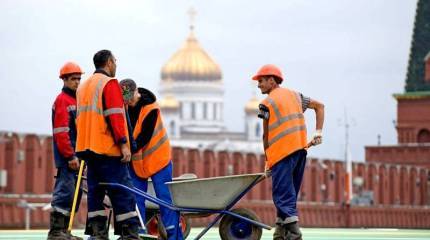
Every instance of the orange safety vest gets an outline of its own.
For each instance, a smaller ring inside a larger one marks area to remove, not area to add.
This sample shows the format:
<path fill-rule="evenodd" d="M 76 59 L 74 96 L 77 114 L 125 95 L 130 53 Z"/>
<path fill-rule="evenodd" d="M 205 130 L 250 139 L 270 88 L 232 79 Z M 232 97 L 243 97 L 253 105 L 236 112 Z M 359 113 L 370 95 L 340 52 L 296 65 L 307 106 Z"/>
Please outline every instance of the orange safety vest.
<path fill-rule="evenodd" d="M 142 129 L 142 124 L 146 116 L 153 110 L 157 110 L 157 117 L 155 127 L 149 143 L 147 144 L 136 153 L 132 157 L 132 167 L 138 177 L 144 178 L 148 178 L 155 174 L 168 165 L 171 159 L 171 148 L 166 129 L 163 125 L 162 121 L 159 107 L 157 103 L 153 103 L 142 107 L 135 127 L 133 133 L 134 138 L 137 139 L 138 136 Z"/>
<path fill-rule="evenodd" d="M 120 146 L 115 143 L 113 135 L 106 121 L 106 117 L 112 114 L 122 113 L 126 120 L 124 108 L 116 108 L 104 109 L 102 97 L 104 88 L 109 81 L 113 79 L 103 74 L 95 73 L 90 78 L 80 85 L 77 91 L 77 116 L 76 121 L 77 129 L 76 152 L 83 152 L 88 150 L 98 154 L 109 156 L 122 156 Z M 128 138 L 127 124 L 125 119 L 124 123 Z"/>
<path fill-rule="evenodd" d="M 269 96 L 264 100 L 261 103 L 269 109 L 268 130 L 267 134 L 268 146 L 265 150 L 266 156 L 266 165 L 269 169 L 278 162 L 290 154 L 298 150 L 306 148 L 307 144 L 306 126 L 301 103 L 301 99 L 298 93 L 286 88 L 276 88 L 270 92 Z"/>

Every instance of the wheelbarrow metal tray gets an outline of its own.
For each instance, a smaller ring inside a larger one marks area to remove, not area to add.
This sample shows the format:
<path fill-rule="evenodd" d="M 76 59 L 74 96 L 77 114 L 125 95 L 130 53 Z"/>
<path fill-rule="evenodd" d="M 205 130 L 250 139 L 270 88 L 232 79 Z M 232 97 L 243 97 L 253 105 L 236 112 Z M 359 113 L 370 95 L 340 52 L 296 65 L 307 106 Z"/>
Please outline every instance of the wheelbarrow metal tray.
<path fill-rule="evenodd" d="M 154 197 L 156 197 L 156 195 L 152 181 L 148 181 L 148 185 L 147 192 L 148 194 Z M 159 209 L 159 206 L 156 204 L 149 201 L 145 201 L 145 207 L 149 209 Z"/>
<path fill-rule="evenodd" d="M 251 174 L 237 175 L 217 177 L 196 179 L 192 180 L 176 181 L 166 183 L 168 186 L 172 195 L 174 205 L 178 207 L 187 208 L 195 208 L 213 210 L 223 210 L 255 181 L 263 175 L 259 173 L 257 174 Z"/>
<path fill-rule="evenodd" d="M 172 181 L 182 181 L 194 179 L 197 179 L 197 175 L 191 173 L 187 173 L 172 179 Z M 155 197 L 156 197 L 156 195 L 153 183 L 151 179 L 149 179 L 148 182 L 147 193 L 152 196 Z M 155 210 L 159 209 L 159 205 L 156 204 L 149 201 L 145 201 L 145 207 L 148 209 Z"/>

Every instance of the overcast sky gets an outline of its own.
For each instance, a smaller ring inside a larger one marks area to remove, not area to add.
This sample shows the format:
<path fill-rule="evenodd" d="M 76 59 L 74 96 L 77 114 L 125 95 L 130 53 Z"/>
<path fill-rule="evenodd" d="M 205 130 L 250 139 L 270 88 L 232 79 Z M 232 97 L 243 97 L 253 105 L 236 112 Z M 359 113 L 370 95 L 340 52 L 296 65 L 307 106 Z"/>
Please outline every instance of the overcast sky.
<path fill-rule="evenodd" d="M 310 151 L 310 155 L 315 157 L 341 159 L 344 151 L 344 129 L 342 125 L 345 109 L 352 123 L 350 139 L 353 160 L 364 160 L 364 146 L 377 144 L 377 134 L 382 135 L 382 144 L 396 144 L 397 135 L 392 122 L 396 117 L 396 102 L 391 94 L 403 92 L 416 5 L 416 0 L 290 0 L 266 1 L 234 0 L 204 1 L 84 0 L 55 1 L 49 0 L 0 0 L 0 31 L 0 130 L 46 134 L 51 132 L 51 106 L 63 83 L 58 78 L 59 69 L 65 61 L 74 60 L 85 69 L 84 79 L 93 72 L 92 55 L 100 49 L 111 49 L 118 59 L 117 75 L 119 79 L 130 77 L 158 94 L 161 67 L 183 43 L 188 34 L 189 18 L 186 11 L 192 6 L 196 9 L 195 33 L 202 46 L 222 68 L 225 85 L 225 101 L 224 116 L 228 130 L 244 129 L 244 106 L 255 91 L 259 98 L 264 98 L 249 78 L 262 64 L 273 63 L 281 67 L 286 78 L 283 86 L 295 89 L 325 104 L 326 116 L 323 145 Z M 307 111 L 306 115 L 310 136 L 314 127 L 314 112 Z"/>

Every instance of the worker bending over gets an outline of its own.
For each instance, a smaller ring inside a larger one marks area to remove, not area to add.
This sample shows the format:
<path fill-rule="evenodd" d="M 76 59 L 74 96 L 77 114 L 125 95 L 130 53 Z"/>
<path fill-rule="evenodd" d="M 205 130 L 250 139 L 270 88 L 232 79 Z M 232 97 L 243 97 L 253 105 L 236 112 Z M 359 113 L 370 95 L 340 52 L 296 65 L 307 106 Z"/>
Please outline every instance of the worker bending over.
<path fill-rule="evenodd" d="M 125 79 L 120 82 L 125 100 L 128 104 L 128 111 L 130 118 L 131 125 L 133 128 L 133 137 L 137 146 L 137 151 L 133 154 L 130 173 L 132 177 L 133 185 L 146 193 L 148 185 L 148 178 L 151 178 L 157 198 L 172 204 L 172 199 L 168 188 L 165 183 L 172 181 L 172 173 L 171 150 L 170 144 L 166 129 L 163 125 L 160 109 L 156 102 L 156 98 L 153 93 L 146 89 L 142 88 L 137 89 L 136 83 L 130 79 Z M 160 212 L 162 221 L 167 233 L 168 240 L 183 240 L 181 228 L 179 222 L 179 213 L 162 206 L 160 206 Z M 145 220 L 145 199 L 137 194 L 137 202 L 139 211 L 143 220 Z"/>

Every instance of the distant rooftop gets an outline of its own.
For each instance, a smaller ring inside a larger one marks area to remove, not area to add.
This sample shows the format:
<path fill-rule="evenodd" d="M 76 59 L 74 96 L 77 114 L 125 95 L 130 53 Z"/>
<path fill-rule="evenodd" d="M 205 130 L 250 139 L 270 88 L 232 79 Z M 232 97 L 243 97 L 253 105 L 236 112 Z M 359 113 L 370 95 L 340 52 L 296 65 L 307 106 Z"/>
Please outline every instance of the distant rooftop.
<path fill-rule="evenodd" d="M 393 97 L 397 99 L 414 99 L 425 98 L 429 98 L 430 96 L 430 91 L 414 91 L 412 92 L 408 92 L 396 94 L 393 94 Z"/>

